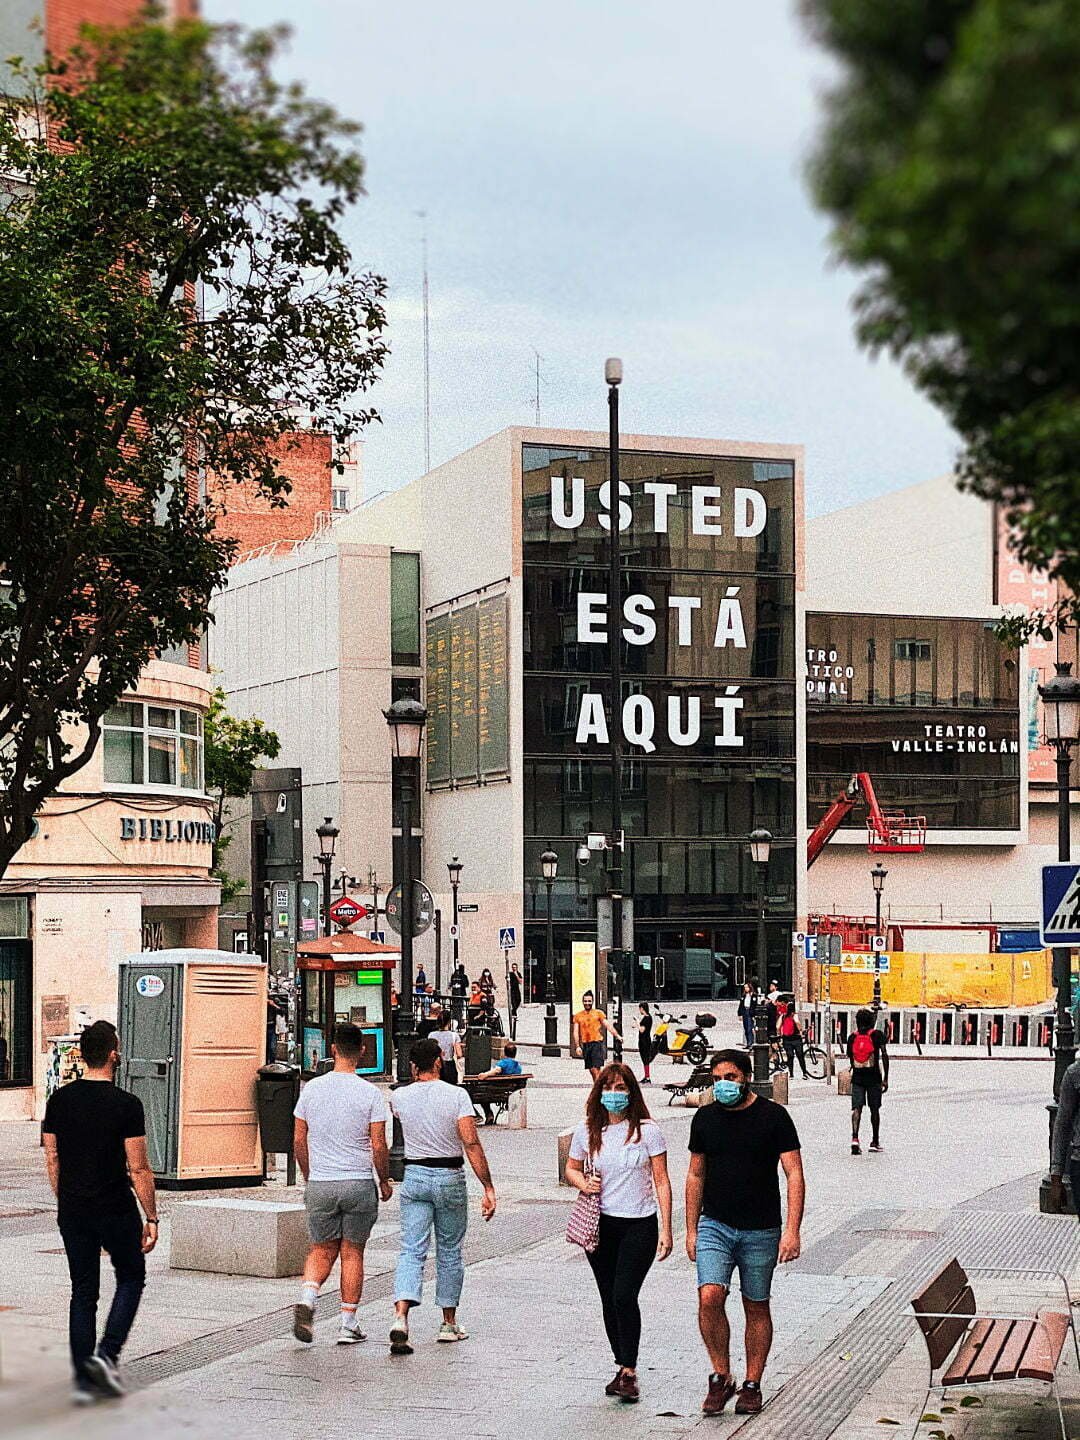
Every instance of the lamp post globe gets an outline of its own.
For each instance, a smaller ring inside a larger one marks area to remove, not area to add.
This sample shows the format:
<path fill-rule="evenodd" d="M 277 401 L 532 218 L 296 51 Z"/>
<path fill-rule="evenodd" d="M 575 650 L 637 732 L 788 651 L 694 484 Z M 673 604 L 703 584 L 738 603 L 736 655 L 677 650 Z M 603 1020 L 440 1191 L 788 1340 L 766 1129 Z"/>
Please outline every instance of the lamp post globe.
<path fill-rule="evenodd" d="M 401 830 L 401 975 L 395 1029 L 395 1055 L 396 1081 L 399 1086 L 409 1084 L 411 1077 L 409 1056 L 414 1037 L 413 953 L 414 895 L 412 849 L 412 807 L 415 796 L 416 766 L 420 756 L 427 711 L 417 699 L 407 698 L 395 701 L 383 712 L 390 732 L 392 757 L 399 761 L 396 778 L 399 790 Z M 391 1152 L 391 1175 L 400 1180 L 404 1174 L 404 1145 L 400 1123 L 395 1119 Z"/>

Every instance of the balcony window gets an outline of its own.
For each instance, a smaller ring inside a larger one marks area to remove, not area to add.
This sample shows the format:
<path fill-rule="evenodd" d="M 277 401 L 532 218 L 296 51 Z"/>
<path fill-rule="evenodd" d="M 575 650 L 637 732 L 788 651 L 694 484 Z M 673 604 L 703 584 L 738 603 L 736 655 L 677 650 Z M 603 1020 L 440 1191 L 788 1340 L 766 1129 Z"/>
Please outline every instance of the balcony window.
<path fill-rule="evenodd" d="M 122 701 L 106 714 L 103 726 L 104 748 L 104 778 L 107 785 L 138 786 L 154 789 L 171 789 L 203 793 L 203 737 L 201 716 L 196 712 L 176 707 Z"/>

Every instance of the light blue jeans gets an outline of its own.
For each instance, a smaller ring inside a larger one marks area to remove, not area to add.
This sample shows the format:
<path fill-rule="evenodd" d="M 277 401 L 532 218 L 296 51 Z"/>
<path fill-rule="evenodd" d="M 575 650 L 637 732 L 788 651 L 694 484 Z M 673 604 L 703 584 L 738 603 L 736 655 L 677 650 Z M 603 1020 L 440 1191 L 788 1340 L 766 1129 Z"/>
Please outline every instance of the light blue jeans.
<path fill-rule="evenodd" d="M 463 1170 L 409 1165 L 400 1186 L 401 1249 L 395 1277 L 395 1300 L 420 1304 L 422 1296 L 424 1267 L 433 1230 L 436 1244 L 436 1305 L 446 1308 L 457 1308 L 464 1281 L 463 1245 L 468 1223 L 467 1187 Z"/>

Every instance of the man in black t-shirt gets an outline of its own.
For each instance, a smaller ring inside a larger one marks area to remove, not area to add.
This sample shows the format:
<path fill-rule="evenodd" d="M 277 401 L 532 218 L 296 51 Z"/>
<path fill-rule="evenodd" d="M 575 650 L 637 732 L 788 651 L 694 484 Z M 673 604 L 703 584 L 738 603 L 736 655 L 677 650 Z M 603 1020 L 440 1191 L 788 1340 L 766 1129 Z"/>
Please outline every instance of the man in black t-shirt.
<path fill-rule="evenodd" d="M 138 1099 L 112 1083 L 119 1057 L 117 1032 L 109 1022 L 98 1021 L 83 1031 L 79 1042 L 86 1076 L 56 1090 L 46 1106 L 43 1131 L 48 1177 L 58 1203 L 58 1223 L 67 1256 L 72 1287 L 69 1331 L 77 1403 L 86 1404 L 102 1396 L 121 1396 L 125 1391 L 116 1365 L 138 1309 L 145 1280 L 145 1255 L 155 1247 L 158 1231 L 154 1182 L 147 1155 L 143 1106 Z M 108 1252 L 116 1277 L 115 1293 L 100 1343 L 96 1340 L 101 1250 Z M 140 1222 L 136 1193 L 146 1219 Z"/>
<path fill-rule="evenodd" d="M 851 1071 L 852 1130 L 851 1155 L 861 1155 L 860 1132 L 862 1111 L 865 1106 L 870 1108 L 872 1136 L 869 1148 L 872 1153 L 880 1153 L 880 1116 L 881 1096 L 888 1090 L 889 1062 L 884 1033 L 875 1026 L 876 1016 L 870 1009 L 860 1009 L 856 1015 L 856 1032 L 848 1037 L 846 1049 Z"/>
<path fill-rule="evenodd" d="M 685 1193 L 687 1254 L 697 1264 L 699 1328 L 712 1365 L 703 1413 L 717 1416 L 738 1389 L 730 1369 L 730 1336 L 726 1300 L 733 1271 L 738 1268 L 745 1316 L 746 1378 L 736 1397 L 735 1413 L 756 1414 L 762 1409 L 761 1380 L 772 1342 L 771 1281 L 775 1265 L 798 1259 L 805 1192 L 799 1137 L 786 1108 L 758 1096 L 750 1089 L 751 1059 L 743 1050 L 717 1051 L 712 1064 L 714 1102 L 696 1111 L 689 1135 L 690 1164 Z M 777 1165 L 783 1168 L 787 1183 L 787 1218 L 783 1221 Z"/>

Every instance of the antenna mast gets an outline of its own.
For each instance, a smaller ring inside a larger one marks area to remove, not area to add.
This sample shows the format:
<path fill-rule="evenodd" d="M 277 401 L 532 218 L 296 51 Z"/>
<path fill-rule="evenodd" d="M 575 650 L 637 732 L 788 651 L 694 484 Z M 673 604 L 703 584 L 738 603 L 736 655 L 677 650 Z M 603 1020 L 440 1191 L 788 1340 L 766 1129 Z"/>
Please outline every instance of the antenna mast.
<path fill-rule="evenodd" d="M 427 215 L 427 211 L 417 211 L 417 215 L 421 220 L 423 320 L 423 375 L 424 397 L 424 439 L 425 473 L 431 469 L 430 425 L 430 348 L 429 325 L 429 293 Z"/>

